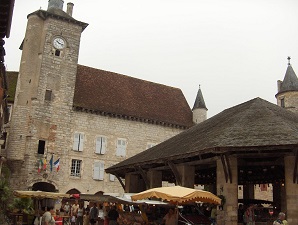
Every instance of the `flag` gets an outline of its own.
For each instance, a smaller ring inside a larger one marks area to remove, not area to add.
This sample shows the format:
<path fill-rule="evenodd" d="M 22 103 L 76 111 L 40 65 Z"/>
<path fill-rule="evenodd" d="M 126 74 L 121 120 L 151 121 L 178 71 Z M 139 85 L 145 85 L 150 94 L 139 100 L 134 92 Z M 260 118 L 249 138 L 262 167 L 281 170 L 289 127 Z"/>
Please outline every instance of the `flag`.
<path fill-rule="evenodd" d="M 41 171 L 42 166 L 43 162 L 41 158 L 38 162 L 38 173 L 42 172 Z"/>
<path fill-rule="evenodd" d="M 50 170 L 52 173 L 53 167 L 53 153 L 49 162 L 50 166 Z"/>
<path fill-rule="evenodd" d="M 60 158 L 58 158 L 54 163 L 54 165 L 56 169 L 57 173 L 59 171 L 60 167 Z"/>
<path fill-rule="evenodd" d="M 45 157 L 43 160 L 43 169 L 46 170 L 47 161 Z"/>

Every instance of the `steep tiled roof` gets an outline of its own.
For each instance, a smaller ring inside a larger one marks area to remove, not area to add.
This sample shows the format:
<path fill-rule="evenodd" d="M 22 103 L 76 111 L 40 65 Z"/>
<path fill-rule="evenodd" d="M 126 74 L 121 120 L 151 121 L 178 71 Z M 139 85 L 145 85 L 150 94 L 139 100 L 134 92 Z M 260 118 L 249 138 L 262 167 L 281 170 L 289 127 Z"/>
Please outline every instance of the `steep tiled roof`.
<path fill-rule="evenodd" d="M 249 101 L 231 108 L 227 109 L 205 121 L 196 125 L 185 131 L 151 148 L 140 153 L 109 168 L 105 171 L 118 173 L 129 167 L 151 165 L 154 163 L 163 165 L 166 160 L 177 160 L 193 158 L 202 154 L 207 154 L 216 151 L 228 151 L 236 148 L 246 150 L 250 148 L 260 148 L 264 147 L 274 149 L 281 152 L 281 147 L 293 145 L 298 146 L 298 115 L 276 105 L 259 98 L 256 98 Z"/>
<path fill-rule="evenodd" d="M 75 92 L 74 97 L 74 107 L 91 110 L 97 112 L 102 112 L 119 116 L 128 117 L 132 117 L 146 121 L 176 125 L 185 127 L 189 127 L 193 125 L 192 118 L 192 112 L 181 90 L 180 89 L 159 84 L 115 73 L 79 65 L 78 64 Z"/>
<path fill-rule="evenodd" d="M 283 81 L 280 86 L 279 94 L 280 93 L 288 91 L 298 91 L 298 79 L 291 65 L 289 64 Z"/>
<path fill-rule="evenodd" d="M 207 110 L 206 104 L 205 104 L 202 92 L 200 88 L 199 88 L 196 98 L 194 105 L 192 110 L 202 108 L 202 109 L 206 109 Z"/>

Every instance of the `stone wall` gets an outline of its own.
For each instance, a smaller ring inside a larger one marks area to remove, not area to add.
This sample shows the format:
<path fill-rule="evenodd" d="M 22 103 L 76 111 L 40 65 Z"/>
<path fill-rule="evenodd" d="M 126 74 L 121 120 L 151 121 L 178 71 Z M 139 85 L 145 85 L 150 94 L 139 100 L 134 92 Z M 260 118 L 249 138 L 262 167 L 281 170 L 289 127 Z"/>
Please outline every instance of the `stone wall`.
<path fill-rule="evenodd" d="M 31 13 L 28 19 L 27 29 L 24 41 L 23 51 L 15 102 L 12 116 L 8 142 L 8 157 L 11 167 L 14 168 L 11 178 L 12 185 L 15 189 L 28 190 L 37 182 L 45 182 L 53 184 L 58 191 L 65 192 L 74 188 L 83 193 L 93 194 L 99 191 L 108 192 L 124 192 L 118 180 L 110 181 L 109 174 L 104 174 L 104 180 L 93 180 L 94 162 L 104 162 L 104 169 L 134 155 L 146 149 L 148 144 L 153 145 L 161 142 L 181 132 L 183 130 L 163 126 L 88 113 L 73 110 L 73 100 L 82 27 L 64 20 L 59 20 L 52 17 L 44 20 Z M 103 155 L 95 153 L 95 140 L 98 135 L 106 136 L 107 140 L 107 151 Z M 53 38 L 60 35 L 66 40 L 67 46 L 58 55 L 52 44 Z M 77 131 L 84 136 L 84 151 L 73 151 L 74 135 Z M 116 146 L 118 138 L 125 139 L 127 147 L 126 156 L 116 156 Z M 82 160 L 80 176 L 71 176 L 71 165 L 73 159 Z M 53 154 L 54 161 L 60 158 L 60 172 L 50 171 L 49 160 Z M 44 154 L 38 154 L 39 141 L 45 141 Z M 40 160 L 47 159 L 47 167 L 38 172 Z M 51 95 L 49 99 L 45 99 L 46 93 Z"/>
<path fill-rule="evenodd" d="M 288 91 L 290 92 L 285 92 L 278 95 L 277 98 L 277 105 L 280 106 L 281 106 L 281 99 L 284 99 L 284 108 L 296 113 L 298 112 L 298 92 L 296 91 Z"/>

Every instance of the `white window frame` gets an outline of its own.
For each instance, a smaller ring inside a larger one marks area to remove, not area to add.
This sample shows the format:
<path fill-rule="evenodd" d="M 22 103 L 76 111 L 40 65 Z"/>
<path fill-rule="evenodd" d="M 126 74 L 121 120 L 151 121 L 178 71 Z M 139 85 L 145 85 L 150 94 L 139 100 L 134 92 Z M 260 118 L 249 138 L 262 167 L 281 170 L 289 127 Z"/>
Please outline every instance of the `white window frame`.
<path fill-rule="evenodd" d="M 125 157 L 126 155 L 127 144 L 127 140 L 123 138 L 118 138 L 116 144 L 116 156 L 121 156 Z"/>
<path fill-rule="evenodd" d="M 76 159 L 72 159 L 71 164 L 71 171 L 70 176 L 75 177 L 81 177 L 81 176 L 82 160 Z"/>
<path fill-rule="evenodd" d="M 75 132 L 73 138 L 73 150 L 76 151 L 83 151 L 84 143 L 84 138 L 85 140 L 84 133 L 80 132 Z"/>
<path fill-rule="evenodd" d="M 93 179 L 96 180 L 104 180 L 104 173 L 105 175 L 104 166 L 104 162 L 102 161 L 95 161 L 93 165 Z"/>
<path fill-rule="evenodd" d="M 95 152 L 96 154 L 100 154 L 102 155 L 106 153 L 107 149 L 107 137 L 105 136 L 96 136 L 95 143 Z"/>

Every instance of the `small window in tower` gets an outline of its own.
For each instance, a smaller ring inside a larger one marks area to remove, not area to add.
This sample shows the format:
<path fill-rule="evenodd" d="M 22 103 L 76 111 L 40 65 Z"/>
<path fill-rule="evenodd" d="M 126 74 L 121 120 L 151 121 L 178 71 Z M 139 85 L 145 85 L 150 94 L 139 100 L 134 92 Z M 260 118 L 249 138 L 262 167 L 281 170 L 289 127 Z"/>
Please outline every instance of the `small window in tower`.
<path fill-rule="evenodd" d="M 55 50 L 55 56 L 60 56 L 60 50 Z"/>
<path fill-rule="evenodd" d="M 280 98 L 281 107 L 284 108 L 285 108 L 285 102 L 283 97 L 281 100 Z"/>
<path fill-rule="evenodd" d="M 50 90 L 46 90 L 45 95 L 45 100 L 47 101 L 51 101 L 52 99 L 52 91 Z"/>
<path fill-rule="evenodd" d="M 39 140 L 38 147 L 38 154 L 44 154 L 45 148 L 45 141 L 43 140 Z"/>

